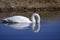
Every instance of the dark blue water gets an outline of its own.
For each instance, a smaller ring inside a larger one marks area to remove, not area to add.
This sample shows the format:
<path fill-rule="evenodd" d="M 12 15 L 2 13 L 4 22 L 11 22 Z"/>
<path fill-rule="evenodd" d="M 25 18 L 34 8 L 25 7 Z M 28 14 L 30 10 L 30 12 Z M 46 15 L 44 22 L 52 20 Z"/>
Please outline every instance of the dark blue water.
<path fill-rule="evenodd" d="M 58 19 L 52 19 L 50 20 L 42 20 L 41 23 L 41 28 L 40 32 L 37 33 L 33 32 L 32 27 L 31 29 L 31 25 L 29 29 L 21 30 L 17 30 L 9 27 L 2 24 L 0 24 L 0 40 L 60 40 L 60 20 Z"/>

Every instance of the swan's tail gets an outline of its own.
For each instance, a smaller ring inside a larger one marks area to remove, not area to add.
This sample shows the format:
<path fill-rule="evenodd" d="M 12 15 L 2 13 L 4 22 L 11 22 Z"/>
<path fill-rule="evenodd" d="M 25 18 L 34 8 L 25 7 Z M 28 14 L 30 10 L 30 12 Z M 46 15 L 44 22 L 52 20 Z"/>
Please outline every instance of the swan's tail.
<path fill-rule="evenodd" d="M 2 24 L 2 18 L 0 18 L 0 24 Z"/>
<path fill-rule="evenodd" d="M 6 24 L 7 22 L 7 21 L 2 19 L 1 17 L 0 20 L 0 24 Z"/>

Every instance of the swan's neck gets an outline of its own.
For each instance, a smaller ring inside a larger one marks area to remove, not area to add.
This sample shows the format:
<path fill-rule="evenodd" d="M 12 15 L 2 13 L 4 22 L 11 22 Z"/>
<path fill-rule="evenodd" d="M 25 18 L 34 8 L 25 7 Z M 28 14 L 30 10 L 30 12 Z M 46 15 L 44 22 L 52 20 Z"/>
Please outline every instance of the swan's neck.
<path fill-rule="evenodd" d="M 37 20 L 37 23 L 40 23 L 40 18 L 39 14 L 35 13 L 32 15 L 32 23 L 36 23 Z M 35 19 L 36 16 L 37 19 Z"/>
<path fill-rule="evenodd" d="M 35 12 L 32 16 L 32 27 L 34 31 L 35 32 L 39 32 L 40 30 L 40 16 L 36 13 Z M 36 25 L 35 27 L 36 23 L 37 22 L 38 27 L 39 28 L 35 29 Z M 37 19 L 35 21 L 35 16 Z"/>

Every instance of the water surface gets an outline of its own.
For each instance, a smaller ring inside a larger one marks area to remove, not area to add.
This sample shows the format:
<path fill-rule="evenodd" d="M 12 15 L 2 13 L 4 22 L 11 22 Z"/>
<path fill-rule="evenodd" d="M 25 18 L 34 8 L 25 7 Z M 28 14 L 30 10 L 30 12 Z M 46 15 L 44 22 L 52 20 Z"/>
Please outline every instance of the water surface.
<path fill-rule="evenodd" d="M 31 24 L 29 27 L 29 29 L 19 30 L 14 29 L 8 26 L 6 26 L 2 24 L 0 24 L 0 40 L 60 40 L 60 22 L 59 18 L 54 18 L 56 19 L 44 20 L 42 18 L 41 23 L 41 27 L 40 31 L 36 33 L 37 32 L 33 32 Z"/>

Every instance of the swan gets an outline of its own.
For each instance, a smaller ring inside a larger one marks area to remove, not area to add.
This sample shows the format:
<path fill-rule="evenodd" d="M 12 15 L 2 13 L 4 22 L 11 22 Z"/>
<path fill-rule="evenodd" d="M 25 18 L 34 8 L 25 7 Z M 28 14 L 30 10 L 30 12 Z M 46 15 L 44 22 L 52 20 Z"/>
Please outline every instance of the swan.
<path fill-rule="evenodd" d="M 12 17 L 4 18 L 4 19 L 2 19 L 2 23 L 7 24 L 7 23 L 10 23 L 11 24 L 21 23 L 22 25 L 23 23 L 32 23 L 32 28 L 33 28 L 34 32 L 39 32 L 40 29 L 40 17 L 38 13 L 33 13 L 33 15 L 31 16 L 31 20 L 28 17 L 25 17 L 25 16 L 12 16 Z M 35 30 L 35 24 L 37 23 L 38 26 L 38 28 Z M 35 17 L 37 17 L 35 18 Z M 36 19 L 36 18 L 38 18 Z"/>

